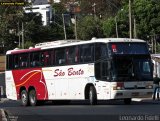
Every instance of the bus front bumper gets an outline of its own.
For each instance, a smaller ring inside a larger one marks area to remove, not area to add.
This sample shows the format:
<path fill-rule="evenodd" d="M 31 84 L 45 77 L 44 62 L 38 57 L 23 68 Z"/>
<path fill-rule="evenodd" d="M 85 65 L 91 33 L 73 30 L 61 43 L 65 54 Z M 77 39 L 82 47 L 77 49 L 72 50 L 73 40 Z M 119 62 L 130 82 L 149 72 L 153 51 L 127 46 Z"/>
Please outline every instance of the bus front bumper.
<path fill-rule="evenodd" d="M 116 99 L 131 98 L 151 98 L 153 93 L 153 89 L 138 89 L 136 90 L 113 90 L 111 94 L 111 99 Z"/>

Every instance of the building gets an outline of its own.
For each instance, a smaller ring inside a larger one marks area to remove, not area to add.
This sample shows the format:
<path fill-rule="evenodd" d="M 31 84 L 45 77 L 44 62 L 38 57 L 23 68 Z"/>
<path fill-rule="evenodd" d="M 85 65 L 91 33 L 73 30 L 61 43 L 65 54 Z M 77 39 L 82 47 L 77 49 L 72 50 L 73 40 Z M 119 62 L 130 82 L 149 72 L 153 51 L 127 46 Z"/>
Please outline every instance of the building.
<path fill-rule="evenodd" d="M 32 3 L 33 0 L 28 0 L 29 3 L 31 3 L 31 6 L 27 7 L 24 7 L 24 8 L 25 13 L 40 13 L 42 16 L 42 21 L 44 26 L 47 25 L 49 25 L 50 22 L 52 17 L 52 8 L 50 2 L 51 4 L 51 0 L 34 0 L 34 3 L 33 1 Z"/>

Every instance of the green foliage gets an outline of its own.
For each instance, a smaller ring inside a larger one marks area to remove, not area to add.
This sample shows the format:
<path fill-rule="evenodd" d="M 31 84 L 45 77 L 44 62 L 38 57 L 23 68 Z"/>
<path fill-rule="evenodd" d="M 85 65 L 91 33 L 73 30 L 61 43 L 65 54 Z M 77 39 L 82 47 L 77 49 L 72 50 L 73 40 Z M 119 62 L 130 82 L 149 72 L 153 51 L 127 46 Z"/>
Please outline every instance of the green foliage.
<path fill-rule="evenodd" d="M 41 15 L 32 13 L 29 14 L 24 14 L 23 20 L 24 28 L 24 40 L 27 41 L 32 41 L 34 43 L 41 41 L 41 39 L 44 39 L 40 37 L 40 34 L 42 30 L 41 28 L 44 26 L 42 26 Z"/>
<path fill-rule="evenodd" d="M 116 35 L 116 33 L 115 29 L 116 31 L 115 26 L 115 21 L 113 17 L 110 18 L 103 22 L 103 31 L 106 37 L 112 37 L 110 36 L 115 37 Z"/>
<path fill-rule="evenodd" d="M 24 49 L 25 48 L 33 47 L 34 45 L 35 44 L 31 41 L 26 41 L 24 45 Z"/>
<path fill-rule="evenodd" d="M 155 34 L 159 34 L 160 32 L 160 1 L 148 0 L 134 0 L 131 5 L 132 7 L 132 31 L 133 31 L 134 26 L 134 17 L 136 21 L 135 24 L 136 24 L 136 28 L 137 38 L 145 39 L 149 39 L 146 37 L 151 36 L 152 36 Z M 123 7 L 119 11 L 116 16 L 117 24 L 117 26 L 119 37 L 129 37 L 129 19 L 128 15 L 129 13 L 128 6 L 128 2 L 124 1 L 123 3 Z M 103 27 L 104 33 L 107 37 L 111 36 L 110 37 L 115 35 L 116 28 L 115 27 L 116 23 L 114 18 L 112 17 L 104 21 L 104 25 Z M 134 33 L 132 32 L 132 34 Z"/>
<path fill-rule="evenodd" d="M 59 14 L 66 13 L 66 8 L 65 10 L 64 4 L 54 3 L 52 6 L 54 15 L 55 14 Z"/>
<path fill-rule="evenodd" d="M 101 22 L 98 18 L 94 18 L 93 16 L 87 16 L 83 18 L 81 18 L 78 22 L 78 28 L 77 26 L 78 30 L 78 38 L 80 39 L 87 40 L 92 38 L 93 37 L 97 37 L 97 38 L 105 36 L 103 34 L 102 26 L 101 28 L 102 25 Z"/>

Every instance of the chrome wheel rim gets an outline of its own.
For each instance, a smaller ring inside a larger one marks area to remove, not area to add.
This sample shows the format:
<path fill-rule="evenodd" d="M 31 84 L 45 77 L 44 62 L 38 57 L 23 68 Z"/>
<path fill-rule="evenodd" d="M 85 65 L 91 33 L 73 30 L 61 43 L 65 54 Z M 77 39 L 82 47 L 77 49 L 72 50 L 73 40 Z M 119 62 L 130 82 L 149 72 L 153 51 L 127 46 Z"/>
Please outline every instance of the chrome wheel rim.
<path fill-rule="evenodd" d="M 23 93 L 21 99 L 22 97 L 22 103 L 24 103 L 24 105 L 27 101 L 27 97 L 26 94 Z"/>

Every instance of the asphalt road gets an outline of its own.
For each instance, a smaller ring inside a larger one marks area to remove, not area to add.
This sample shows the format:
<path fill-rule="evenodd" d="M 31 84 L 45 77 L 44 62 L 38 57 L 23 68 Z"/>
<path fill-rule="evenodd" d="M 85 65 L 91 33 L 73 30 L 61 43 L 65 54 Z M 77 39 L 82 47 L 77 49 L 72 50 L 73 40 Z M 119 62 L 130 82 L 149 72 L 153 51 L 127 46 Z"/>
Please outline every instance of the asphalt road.
<path fill-rule="evenodd" d="M 133 101 L 131 105 L 124 105 L 123 101 L 116 101 L 110 100 L 112 101 L 99 101 L 98 105 L 93 106 L 87 105 L 89 104 L 85 101 L 72 101 L 71 104 L 67 105 L 55 105 L 50 102 L 47 102 L 43 105 L 38 106 L 34 107 L 24 107 L 20 105 L 20 102 L 16 101 L 10 101 L 12 100 L 5 101 L 0 103 L 0 107 L 2 110 L 2 108 L 6 111 L 7 111 L 9 119 L 12 121 L 128 121 L 132 120 L 151 121 L 159 121 L 160 119 L 160 101 L 154 101 L 147 99 L 148 100 L 137 101 Z"/>

